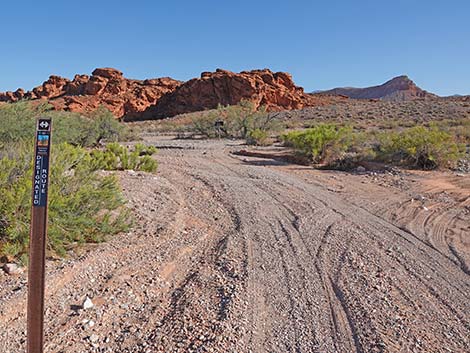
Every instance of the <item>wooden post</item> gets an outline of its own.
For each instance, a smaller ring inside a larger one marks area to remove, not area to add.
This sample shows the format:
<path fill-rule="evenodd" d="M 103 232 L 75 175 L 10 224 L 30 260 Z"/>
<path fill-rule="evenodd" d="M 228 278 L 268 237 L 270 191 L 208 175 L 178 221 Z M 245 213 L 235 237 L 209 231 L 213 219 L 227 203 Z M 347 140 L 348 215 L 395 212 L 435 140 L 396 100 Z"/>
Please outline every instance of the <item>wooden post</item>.
<path fill-rule="evenodd" d="M 51 142 L 51 119 L 39 118 L 37 124 L 35 146 L 31 219 L 29 261 L 28 286 L 27 327 L 27 353 L 43 353 L 44 309 L 45 275 L 45 255 L 47 231 L 47 224 L 49 171 L 50 144 Z"/>

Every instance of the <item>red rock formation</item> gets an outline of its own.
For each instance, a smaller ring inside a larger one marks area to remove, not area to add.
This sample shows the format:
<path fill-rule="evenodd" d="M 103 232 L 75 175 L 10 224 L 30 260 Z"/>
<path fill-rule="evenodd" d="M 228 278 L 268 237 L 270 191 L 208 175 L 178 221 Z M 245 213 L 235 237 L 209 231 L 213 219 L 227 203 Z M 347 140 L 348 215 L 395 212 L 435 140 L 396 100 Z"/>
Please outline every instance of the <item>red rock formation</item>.
<path fill-rule="evenodd" d="M 123 117 L 130 120 L 140 116 L 148 107 L 156 103 L 161 96 L 176 89 L 182 82 L 168 78 L 161 78 L 141 81 L 124 78 L 122 72 L 111 68 L 99 68 L 94 70 L 91 77 L 87 75 L 76 75 L 72 81 L 58 76 L 52 76 L 40 86 L 29 92 L 24 92 L 21 88 L 15 92 L 0 93 L 0 102 L 15 102 L 22 99 L 47 99 L 55 109 L 79 112 L 87 112 L 92 111 L 103 105 L 119 118 Z"/>
<path fill-rule="evenodd" d="M 410 79 L 406 76 L 398 76 L 381 85 L 377 86 L 362 88 L 344 87 L 346 88 L 337 88 L 330 90 L 317 93 L 321 95 L 325 94 L 342 95 L 355 99 L 376 99 L 392 101 L 405 101 L 423 98 L 436 98 L 437 96 L 420 88 Z"/>
<path fill-rule="evenodd" d="M 179 114 L 216 108 L 219 104 L 226 105 L 233 105 L 245 100 L 252 102 L 256 108 L 264 106 L 271 111 L 297 109 L 310 106 L 327 104 L 338 97 L 317 96 L 304 93 L 303 88 L 296 86 L 288 73 L 280 72 L 274 73 L 267 69 L 248 71 L 237 73 L 219 69 L 215 72 L 203 72 L 200 78 L 193 79 L 185 83 L 168 78 L 149 79 L 141 81 L 124 78 L 122 72 L 111 68 L 98 68 L 93 71 L 92 75 L 76 75 L 72 81 L 58 76 L 52 76 L 40 86 L 28 92 L 19 89 L 15 92 L 0 93 L 0 102 L 13 102 L 23 99 L 46 99 L 55 109 L 77 112 L 90 112 L 102 105 L 106 107 L 117 117 L 127 120 L 155 119 L 173 116 Z"/>
<path fill-rule="evenodd" d="M 295 85 L 290 74 L 282 72 L 274 73 L 267 69 L 262 70 L 244 71 L 239 74 L 217 68 L 216 72 L 203 72 L 200 77 L 186 82 L 174 91 L 162 97 L 155 105 L 150 107 L 143 115 L 142 119 L 152 119 L 173 116 L 179 114 L 216 108 L 219 104 L 226 105 L 233 105 L 245 100 L 253 102 L 256 108 L 265 105 L 269 111 L 299 109 L 308 106 L 324 104 L 328 100 L 324 97 L 317 97 L 304 93 L 303 88 Z"/>

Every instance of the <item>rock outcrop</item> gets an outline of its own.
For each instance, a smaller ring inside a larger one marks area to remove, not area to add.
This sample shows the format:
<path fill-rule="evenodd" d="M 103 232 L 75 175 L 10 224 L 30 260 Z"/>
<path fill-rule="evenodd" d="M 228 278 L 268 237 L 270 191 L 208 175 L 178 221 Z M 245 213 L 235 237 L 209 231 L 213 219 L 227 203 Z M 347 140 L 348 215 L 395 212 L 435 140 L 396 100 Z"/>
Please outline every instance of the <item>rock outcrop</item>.
<path fill-rule="evenodd" d="M 420 88 L 410 79 L 406 76 L 398 76 L 388 81 L 382 85 L 364 88 L 352 88 L 354 87 L 337 88 L 330 90 L 321 92 L 314 95 L 323 95 L 325 94 L 340 95 L 355 99 L 377 99 L 391 101 L 405 101 L 417 99 L 436 98 L 437 96 Z"/>
<path fill-rule="evenodd" d="M 282 72 L 273 72 L 268 69 L 247 71 L 236 73 L 219 69 L 214 72 L 203 72 L 201 76 L 184 83 L 167 77 L 154 79 L 138 80 L 124 78 L 122 72 L 111 68 L 98 68 L 93 71 L 92 75 L 77 75 L 71 80 L 57 76 L 52 76 L 40 86 L 28 92 L 20 89 L 14 92 L 0 93 L 0 102 L 15 102 L 23 99 L 36 100 L 43 99 L 48 101 L 55 109 L 76 112 L 90 112 L 102 105 L 109 109 L 116 117 L 129 121 L 170 117 L 180 114 L 216 108 L 219 104 L 224 105 L 233 105 L 245 100 L 252 102 L 256 108 L 264 106 L 270 111 L 301 109 L 308 106 L 325 105 L 340 97 L 321 96 L 304 93 L 304 89 L 295 85 L 290 74 Z"/>
<path fill-rule="evenodd" d="M 183 84 L 174 91 L 164 96 L 153 106 L 149 107 L 142 117 L 144 119 L 152 119 L 175 116 L 179 114 L 216 108 L 219 104 L 224 105 L 234 105 L 243 100 L 251 101 L 256 108 L 264 105 L 270 111 L 300 109 L 307 106 L 324 104 L 328 99 L 304 93 L 304 89 L 295 85 L 290 74 L 282 72 L 274 73 L 268 69 L 247 71 L 236 73 L 225 70 L 218 69 L 214 72 L 203 72 L 200 78 L 193 79 Z"/>
<path fill-rule="evenodd" d="M 40 86 L 28 92 L 20 89 L 14 92 L 0 93 L 0 102 L 15 102 L 22 99 L 47 99 L 56 109 L 77 112 L 90 112 L 102 105 L 106 107 L 117 117 L 132 120 L 137 118 L 150 106 L 156 104 L 159 98 L 180 86 L 182 82 L 167 77 L 147 80 L 135 80 L 124 78 L 122 72 L 111 68 L 99 68 L 94 70 L 91 76 L 85 75 L 77 75 L 71 80 L 57 76 L 52 76 Z"/>

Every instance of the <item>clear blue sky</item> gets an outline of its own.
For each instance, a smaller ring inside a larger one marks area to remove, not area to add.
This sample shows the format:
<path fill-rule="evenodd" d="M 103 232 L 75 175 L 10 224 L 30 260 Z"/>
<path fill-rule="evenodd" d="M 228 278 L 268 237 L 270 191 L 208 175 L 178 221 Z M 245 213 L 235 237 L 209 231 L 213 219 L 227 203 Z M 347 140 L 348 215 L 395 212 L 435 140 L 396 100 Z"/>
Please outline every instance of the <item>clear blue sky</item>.
<path fill-rule="evenodd" d="M 123 71 L 126 77 L 141 78 L 168 76 L 183 80 L 198 77 L 201 72 L 223 68 L 235 71 L 267 67 L 277 71 L 287 71 L 293 74 L 295 82 L 309 91 L 344 86 L 365 86 L 378 84 L 400 74 L 407 74 L 421 87 L 441 95 L 470 94 L 470 0 L 376 0 L 324 1 L 290 0 L 278 1 L 236 0 L 146 1 L 142 0 L 124 1 L 115 0 L 37 1 L 3 1 L 0 5 L 0 91 L 13 90 L 19 87 L 29 89 L 42 83 L 51 73 L 71 78 L 76 73 L 89 73 L 96 67 L 114 67 Z"/>

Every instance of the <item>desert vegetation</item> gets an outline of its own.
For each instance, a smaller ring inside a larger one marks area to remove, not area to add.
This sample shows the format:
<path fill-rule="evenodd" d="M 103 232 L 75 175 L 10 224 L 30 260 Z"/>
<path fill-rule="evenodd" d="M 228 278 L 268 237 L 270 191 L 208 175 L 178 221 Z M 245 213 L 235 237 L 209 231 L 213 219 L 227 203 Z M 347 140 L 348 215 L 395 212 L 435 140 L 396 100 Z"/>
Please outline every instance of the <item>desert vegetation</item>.
<path fill-rule="evenodd" d="M 53 144 L 51 156 L 51 171 L 49 195 L 49 229 L 48 246 L 49 256 L 64 256 L 66 251 L 75 245 L 90 242 L 100 242 L 109 236 L 127 229 L 131 223 L 131 217 L 125 206 L 116 175 L 97 171 L 131 169 L 154 172 L 157 167 L 156 161 L 150 157 L 157 149 L 138 144 L 131 149 L 122 146 L 115 141 L 129 139 L 129 130 L 116 121 L 112 114 L 103 108 L 95 111 L 92 116 L 86 117 L 74 113 L 50 111 L 46 103 L 35 107 L 26 102 L 0 106 L 0 118 L 2 122 L 0 129 L 0 192 L 3 196 L 0 200 L 0 255 L 12 260 L 27 261 L 27 252 L 29 233 L 33 148 L 32 137 L 34 133 L 36 116 L 48 116 L 53 118 Z"/>
<path fill-rule="evenodd" d="M 453 166 L 456 161 L 464 156 L 465 145 L 458 142 L 458 136 L 452 134 L 434 125 L 428 127 L 421 125 L 400 131 L 388 133 L 380 133 L 377 141 L 378 151 L 378 156 L 384 160 L 419 168 L 426 169 L 434 169 L 440 167 L 448 167 Z"/>
<path fill-rule="evenodd" d="M 265 107 L 260 107 L 258 110 L 253 103 L 248 101 L 241 101 L 238 105 L 228 106 L 220 106 L 215 110 L 209 111 L 201 115 L 196 115 L 191 118 L 191 122 L 188 127 L 190 131 L 194 131 L 202 136 L 210 138 L 218 137 L 239 138 L 247 140 L 248 143 L 256 145 L 264 145 L 268 143 L 270 135 L 277 131 L 279 127 L 277 124 L 276 114 L 268 113 Z"/>
<path fill-rule="evenodd" d="M 84 116 L 77 113 L 73 113 L 60 111 L 53 111 L 47 103 L 43 103 L 35 106 L 26 101 L 13 104 L 5 104 L 0 107 L 0 119 L 3 123 L 0 127 L 0 147 L 13 143 L 30 139 L 34 135 L 35 123 L 35 117 L 40 116 L 47 116 L 53 118 L 54 140 L 54 144 L 66 142 L 72 145 L 86 147 L 97 147 L 103 142 L 113 142 L 119 140 L 126 140 L 131 138 L 130 130 L 126 129 L 123 125 L 119 123 L 109 111 L 104 108 L 99 108 L 88 116 Z"/>
<path fill-rule="evenodd" d="M 356 129 L 362 131 L 380 130 L 389 131 L 421 125 L 435 124 L 445 129 L 452 127 L 456 130 L 468 129 L 470 118 L 470 104 L 467 100 L 455 99 L 439 99 L 396 102 L 358 100 L 351 100 L 344 102 L 340 102 L 325 106 L 311 107 L 300 110 L 286 111 L 279 114 L 278 118 L 287 129 L 299 129 L 312 127 L 320 123 L 346 125 L 351 125 Z"/>
<path fill-rule="evenodd" d="M 337 161 L 340 157 L 350 149 L 352 144 L 352 129 L 349 127 L 342 127 L 331 124 L 319 124 L 318 126 L 303 130 L 289 132 L 281 136 L 281 138 L 287 146 L 293 147 L 299 153 L 310 159 L 314 163 L 323 162 L 332 158 Z"/>
<path fill-rule="evenodd" d="M 158 150 L 153 146 L 146 146 L 142 144 L 136 144 L 132 150 L 123 146 L 115 142 L 106 145 L 105 149 L 91 151 L 88 156 L 87 160 L 92 170 L 134 170 L 150 172 L 155 172 L 157 168 L 157 161 L 150 157 Z"/>
<path fill-rule="evenodd" d="M 341 169 L 356 167 L 361 162 L 372 161 L 415 168 L 430 169 L 452 167 L 462 158 L 468 158 L 465 146 L 470 146 L 470 105 L 464 100 L 440 99 L 397 102 L 354 100 L 298 110 L 269 113 L 263 108 L 256 110 L 250 102 L 242 102 L 235 106 L 220 106 L 214 110 L 181 115 L 171 119 L 136 124 L 142 131 L 164 133 L 177 133 L 179 137 L 190 138 L 209 138 L 224 137 L 245 139 L 247 144 L 264 146 L 279 142 L 294 149 L 297 155 L 314 164 Z M 217 120 L 224 123 L 220 128 L 215 128 Z"/>
<path fill-rule="evenodd" d="M 168 133 L 177 133 L 179 137 L 186 138 L 232 138 L 245 139 L 249 144 L 256 145 L 266 145 L 272 143 L 274 139 L 282 130 L 282 126 L 279 121 L 278 117 L 279 113 L 267 112 L 266 107 L 263 106 L 257 109 L 253 103 L 249 101 L 241 101 L 238 105 L 225 106 L 219 105 L 217 109 L 181 115 L 175 118 L 132 124 L 143 133 L 149 132 Z"/>
<path fill-rule="evenodd" d="M 378 161 L 424 169 L 435 169 L 441 167 L 453 167 L 458 159 L 464 157 L 465 145 L 459 142 L 459 136 L 454 135 L 435 125 L 427 126 L 422 125 L 391 132 L 365 132 L 355 131 L 350 127 L 346 127 L 333 124 L 320 124 L 311 128 L 286 133 L 280 137 L 286 146 L 293 147 L 295 151 L 315 163 L 332 167 L 349 168 L 363 161 Z"/>

